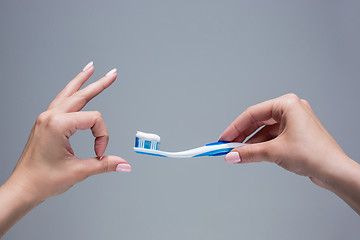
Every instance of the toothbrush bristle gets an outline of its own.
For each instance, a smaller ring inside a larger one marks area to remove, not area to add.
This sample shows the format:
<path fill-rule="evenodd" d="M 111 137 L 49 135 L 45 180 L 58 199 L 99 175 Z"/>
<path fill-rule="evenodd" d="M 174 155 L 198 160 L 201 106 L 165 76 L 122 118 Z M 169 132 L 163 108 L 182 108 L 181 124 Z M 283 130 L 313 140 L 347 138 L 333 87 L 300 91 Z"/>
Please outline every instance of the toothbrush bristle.
<path fill-rule="evenodd" d="M 135 140 L 135 147 L 140 148 L 155 150 L 159 150 L 159 144 L 160 138 L 158 135 L 154 134 L 150 134 L 141 132 L 137 132 Z"/>
<path fill-rule="evenodd" d="M 137 136 L 135 142 L 135 147 L 149 149 L 158 150 L 159 148 L 159 142 L 147 140 L 138 138 Z"/>

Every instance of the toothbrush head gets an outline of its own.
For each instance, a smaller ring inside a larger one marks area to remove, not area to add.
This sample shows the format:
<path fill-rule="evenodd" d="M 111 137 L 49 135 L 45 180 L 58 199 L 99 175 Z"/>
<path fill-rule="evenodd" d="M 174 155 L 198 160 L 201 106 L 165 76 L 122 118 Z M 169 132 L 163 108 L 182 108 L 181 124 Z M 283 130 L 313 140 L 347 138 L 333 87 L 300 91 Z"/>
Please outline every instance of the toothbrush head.
<path fill-rule="evenodd" d="M 135 148 L 140 148 L 154 150 L 158 150 L 159 148 L 160 138 L 158 135 L 154 134 L 146 133 L 138 131 L 137 130 L 135 141 Z"/>

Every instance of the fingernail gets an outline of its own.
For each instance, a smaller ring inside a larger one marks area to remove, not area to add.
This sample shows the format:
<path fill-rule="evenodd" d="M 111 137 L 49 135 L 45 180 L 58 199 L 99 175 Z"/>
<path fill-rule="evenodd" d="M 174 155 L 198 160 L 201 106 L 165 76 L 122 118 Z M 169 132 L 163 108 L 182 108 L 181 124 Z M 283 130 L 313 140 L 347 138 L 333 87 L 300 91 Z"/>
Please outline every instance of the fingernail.
<path fill-rule="evenodd" d="M 99 160 L 102 160 L 104 156 L 105 155 L 103 155 L 99 157 Z"/>
<path fill-rule="evenodd" d="M 239 156 L 238 152 L 232 152 L 228 153 L 225 157 L 225 161 L 228 163 L 237 163 L 241 162 L 240 156 Z"/>
<path fill-rule="evenodd" d="M 117 71 L 117 69 L 115 68 L 111 70 L 106 74 L 106 76 L 110 76 L 116 73 Z"/>
<path fill-rule="evenodd" d="M 130 165 L 125 163 L 121 163 L 116 166 L 116 171 L 119 172 L 131 172 L 131 170 L 132 170 Z"/>
<path fill-rule="evenodd" d="M 82 71 L 85 72 L 89 70 L 93 65 L 93 61 L 90 62 L 84 67 Z"/>

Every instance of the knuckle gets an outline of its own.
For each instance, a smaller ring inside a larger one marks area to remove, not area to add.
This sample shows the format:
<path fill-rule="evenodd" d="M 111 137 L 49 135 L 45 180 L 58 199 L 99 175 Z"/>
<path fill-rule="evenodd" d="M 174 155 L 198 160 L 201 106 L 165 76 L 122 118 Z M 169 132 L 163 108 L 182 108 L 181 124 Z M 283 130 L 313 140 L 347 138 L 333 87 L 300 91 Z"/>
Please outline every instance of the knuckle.
<path fill-rule="evenodd" d="M 243 160 L 244 158 L 246 162 L 257 162 L 268 161 L 272 161 L 272 153 L 273 151 L 271 149 L 270 144 L 265 144 L 267 145 L 261 144 L 255 144 L 253 145 L 248 147 L 244 147 L 242 152 L 241 153 L 241 157 Z"/>
<path fill-rule="evenodd" d="M 53 114 L 49 116 L 47 121 L 47 125 L 51 128 L 55 128 L 59 125 L 60 121 L 58 116 Z"/>
<path fill-rule="evenodd" d="M 37 119 L 36 122 L 37 125 L 42 125 L 47 122 L 49 114 L 47 113 L 49 112 L 44 112 L 40 114 Z"/>
<path fill-rule="evenodd" d="M 270 142 L 267 143 L 267 144 L 262 147 L 260 151 L 260 156 L 261 154 L 262 158 L 268 161 L 270 161 L 273 157 L 274 150 L 273 152 L 272 147 L 272 146 Z"/>
<path fill-rule="evenodd" d="M 305 99 L 301 99 L 302 102 L 306 105 L 310 107 L 310 103 Z"/>
<path fill-rule="evenodd" d="M 102 172 L 105 173 L 110 171 L 110 166 L 108 161 L 104 159 L 102 161 Z"/>
<path fill-rule="evenodd" d="M 252 122 L 256 122 L 256 120 L 253 115 L 253 112 L 255 107 L 253 106 L 249 106 L 251 107 L 248 107 L 245 111 L 248 115 L 250 118 Z"/>
<path fill-rule="evenodd" d="M 244 150 L 239 152 L 240 156 L 241 159 L 246 161 L 247 162 L 253 162 L 253 155 L 249 150 L 249 149 L 245 147 L 246 148 L 242 149 Z"/>
<path fill-rule="evenodd" d="M 105 137 L 106 141 L 109 141 L 109 136 L 108 132 L 104 134 L 104 139 Z"/>
<path fill-rule="evenodd" d="M 247 112 L 251 112 L 253 110 L 254 106 L 250 106 L 246 108 L 248 109 L 244 110 Z"/>
<path fill-rule="evenodd" d="M 98 111 L 94 111 L 94 114 L 97 119 L 102 119 L 102 116 L 100 112 Z"/>
<path fill-rule="evenodd" d="M 292 93 L 289 93 L 284 96 L 289 100 L 294 101 L 299 101 L 300 99 L 296 94 Z"/>
<path fill-rule="evenodd" d="M 297 95 L 293 93 L 288 93 L 290 94 L 286 94 L 285 97 L 286 100 L 288 105 L 291 106 L 292 106 L 296 105 L 300 103 L 300 99 Z"/>
<path fill-rule="evenodd" d="M 38 125 L 42 125 L 49 126 L 56 125 L 56 124 L 58 121 L 58 116 L 56 116 L 56 114 L 48 112 L 42 112 L 38 117 L 36 121 Z"/>
<path fill-rule="evenodd" d="M 101 86 L 101 91 L 105 90 L 108 86 L 105 82 L 102 82 L 100 86 Z"/>
<path fill-rule="evenodd" d="M 52 116 L 47 125 L 48 130 L 53 134 L 58 135 L 62 134 L 64 133 L 64 129 L 66 128 L 64 124 L 57 116 Z"/>
<path fill-rule="evenodd" d="M 61 118 L 58 114 L 56 114 L 48 112 L 44 112 L 39 115 L 36 121 L 36 125 L 40 127 L 51 131 L 54 132 L 62 131 L 63 123 L 63 122 Z"/>
<path fill-rule="evenodd" d="M 309 102 L 305 99 L 301 99 L 301 101 L 307 104 L 309 104 Z"/>

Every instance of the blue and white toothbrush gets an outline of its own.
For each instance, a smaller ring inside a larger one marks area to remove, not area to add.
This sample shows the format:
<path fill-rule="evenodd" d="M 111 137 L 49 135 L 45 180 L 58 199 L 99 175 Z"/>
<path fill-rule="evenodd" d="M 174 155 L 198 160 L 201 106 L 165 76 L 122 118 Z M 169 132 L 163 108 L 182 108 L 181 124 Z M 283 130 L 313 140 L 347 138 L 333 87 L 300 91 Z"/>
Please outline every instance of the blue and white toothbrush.
<path fill-rule="evenodd" d="M 150 155 L 163 157 L 180 158 L 189 158 L 205 156 L 215 156 L 224 155 L 231 151 L 234 148 L 245 145 L 247 145 L 243 143 L 231 142 L 216 142 L 208 144 L 204 146 L 184 151 L 178 152 L 171 152 L 159 151 L 160 136 L 159 135 L 140 132 L 138 131 L 136 134 L 134 151 L 137 153 Z"/>

